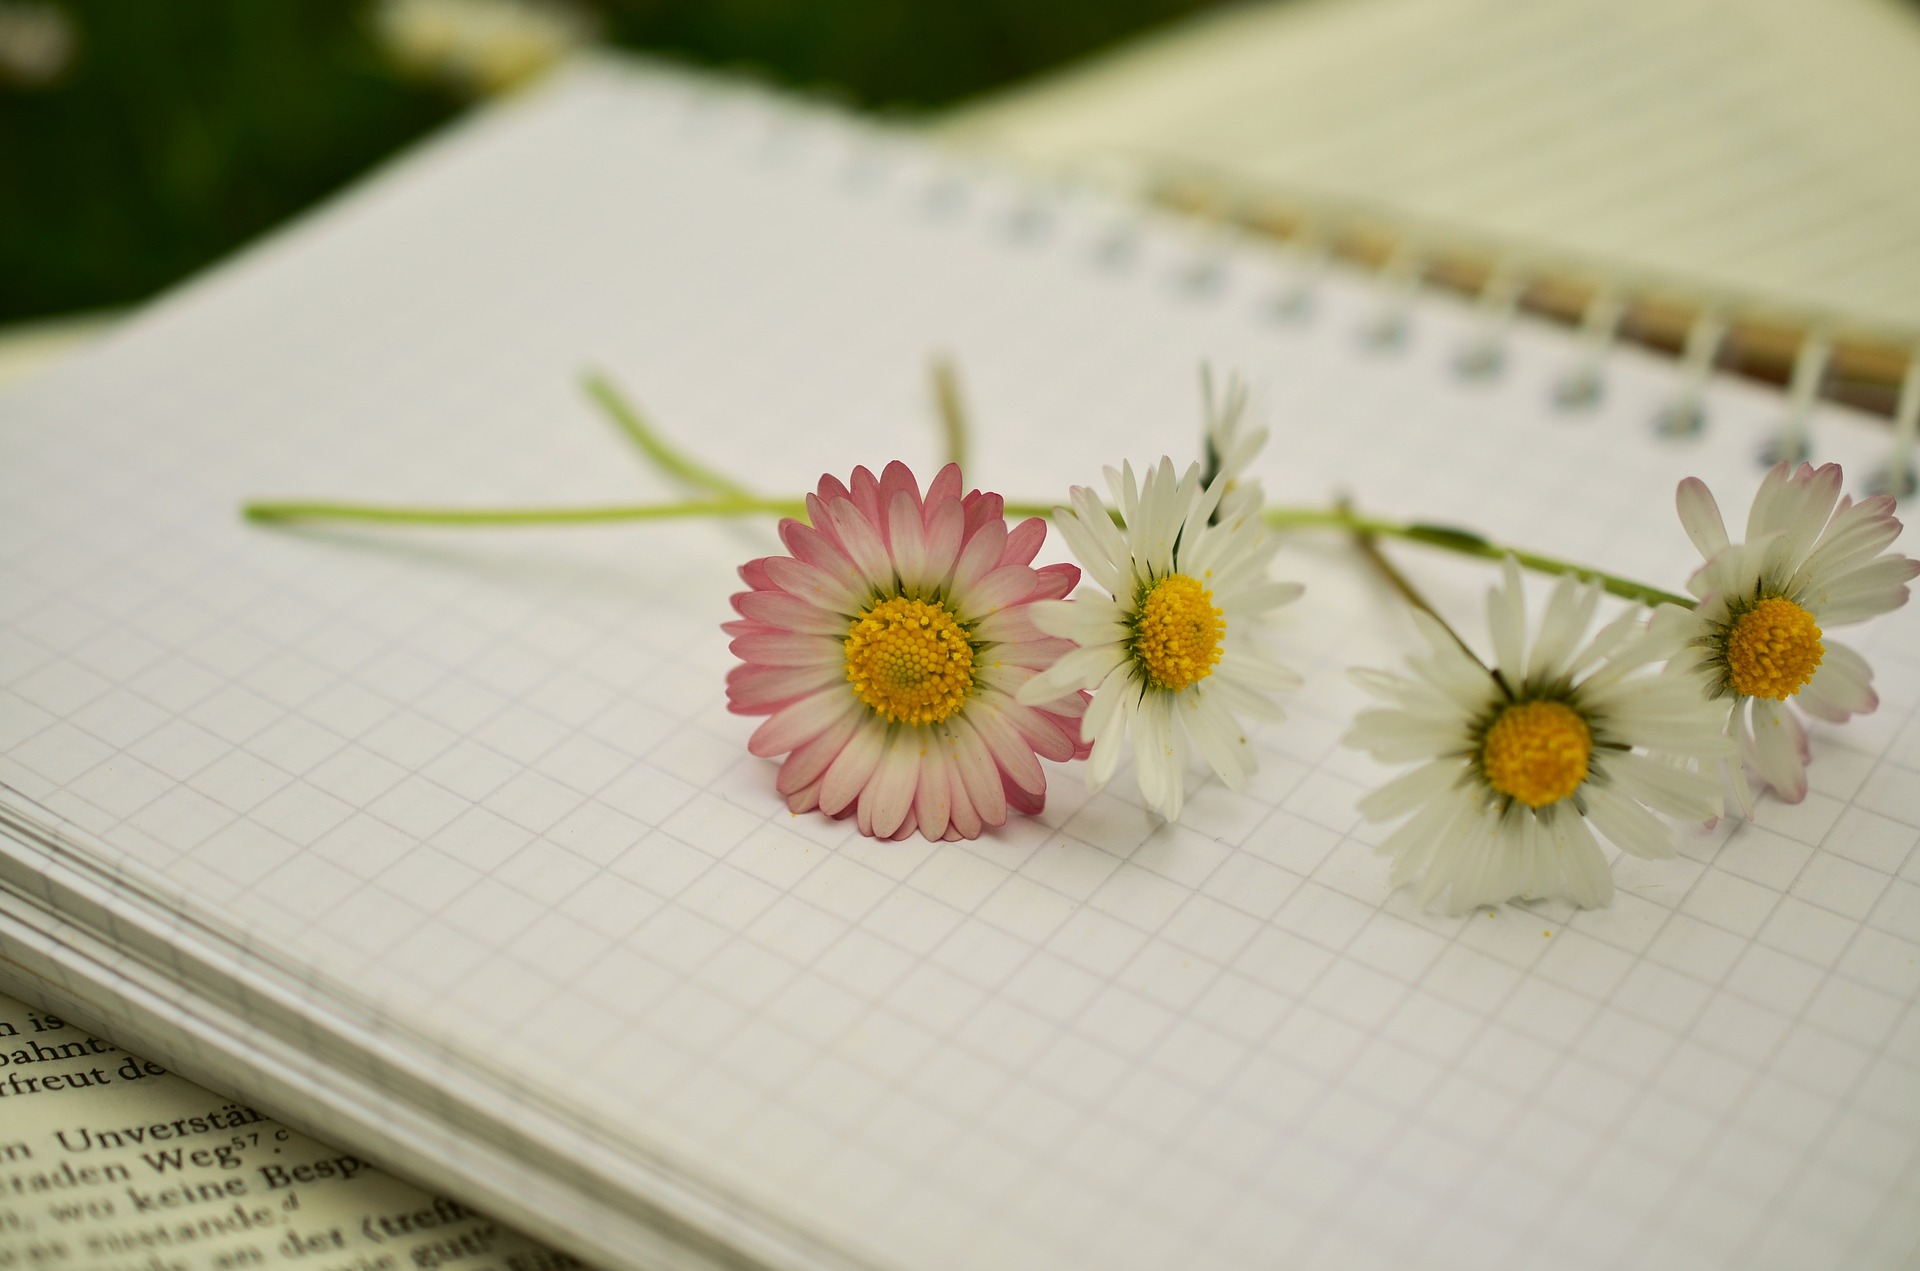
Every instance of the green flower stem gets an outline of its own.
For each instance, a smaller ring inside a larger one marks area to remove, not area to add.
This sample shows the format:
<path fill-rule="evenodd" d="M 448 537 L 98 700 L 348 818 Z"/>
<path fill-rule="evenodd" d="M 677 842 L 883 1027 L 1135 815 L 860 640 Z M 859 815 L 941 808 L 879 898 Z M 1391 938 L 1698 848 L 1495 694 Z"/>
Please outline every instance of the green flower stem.
<path fill-rule="evenodd" d="M 929 366 L 935 400 L 943 431 L 946 461 L 966 469 L 969 449 L 969 422 L 960 389 L 957 370 L 952 360 L 944 356 L 936 356 Z"/>
<path fill-rule="evenodd" d="M 757 496 L 753 492 L 676 449 L 659 434 L 632 403 L 602 373 L 589 371 L 582 378 L 582 388 L 606 413 L 615 426 L 651 461 L 668 475 L 695 489 L 709 491 L 724 500 L 754 500 Z"/>
<path fill-rule="evenodd" d="M 428 527 L 567 525 L 770 515 L 806 519 L 804 500 L 742 495 L 669 503 L 497 508 L 431 507 L 325 501 L 254 501 L 242 505 L 245 518 L 259 523 L 349 522 Z M 1359 536 L 1393 538 L 1496 562 L 1511 554 L 1521 566 L 1537 573 L 1597 580 L 1608 593 L 1651 606 L 1670 603 L 1692 609 L 1694 600 L 1562 560 L 1499 545 L 1471 533 L 1447 527 L 1394 522 L 1360 515 L 1342 507 L 1326 508 L 1268 508 L 1264 517 L 1277 530 L 1327 528 Z M 1004 510 L 1009 517 L 1051 517 L 1058 504 L 1008 501 Z"/>
<path fill-rule="evenodd" d="M 1389 559 L 1380 550 L 1376 533 L 1369 529 L 1356 527 L 1351 532 L 1356 545 L 1374 567 L 1411 607 L 1426 614 L 1441 626 L 1465 655 L 1493 677 L 1504 691 L 1508 691 L 1504 681 L 1472 648 L 1461 635 Z M 1345 512 L 1345 507 L 1335 510 Z"/>
<path fill-rule="evenodd" d="M 1533 572 L 1598 581 L 1607 593 L 1652 607 L 1672 603 L 1692 610 L 1697 603 L 1691 598 L 1652 587 L 1571 562 L 1497 544 L 1471 532 L 1450 527 L 1388 521 L 1359 515 L 1343 507 L 1328 508 L 1269 508 L 1265 514 L 1267 523 L 1276 529 L 1323 528 L 1342 530 L 1352 534 L 1393 538 L 1496 562 L 1510 555 L 1523 567 Z"/>
<path fill-rule="evenodd" d="M 249 501 L 240 508 L 245 519 L 264 524 L 303 522 L 353 522 L 404 526 L 465 528 L 579 525 L 661 520 L 777 516 L 806 520 L 808 513 L 805 501 L 796 499 L 747 497 L 648 504 L 621 504 L 550 507 L 531 506 L 506 508 L 417 506 L 326 501 Z M 1051 518 L 1055 505 L 1032 503 L 1007 503 L 1004 510 L 1008 516 Z"/>
<path fill-rule="evenodd" d="M 648 504 L 627 504 L 556 507 L 481 508 L 426 507 L 338 502 L 259 501 L 243 504 L 243 515 L 249 520 L 266 523 L 319 522 L 352 522 L 415 526 L 467 527 L 599 524 L 621 522 L 770 515 L 805 518 L 806 505 L 798 500 L 747 497 Z"/>

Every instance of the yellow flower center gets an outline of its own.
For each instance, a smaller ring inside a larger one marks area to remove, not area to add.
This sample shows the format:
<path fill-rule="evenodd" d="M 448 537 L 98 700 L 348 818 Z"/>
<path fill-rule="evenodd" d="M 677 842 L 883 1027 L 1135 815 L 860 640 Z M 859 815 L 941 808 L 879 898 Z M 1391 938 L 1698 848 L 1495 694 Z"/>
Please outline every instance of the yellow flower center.
<path fill-rule="evenodd" d="M 942 722 L 962 708 L 973 684 L 974 651 L 966 635 L 947 608 L 938 602 L 897 597 L 877 603 L 853 621 L 845 641 L 846 675 L 859 699 L 888 721 L 916 725 Z"/>
<path fill-rule="evenodd" d="M 1593 741 L 1587 722 L 1569 706 L 1559 701 L 1537 700 L 1506 706 L 1488 729 L 1482 751 L 1482 768 L 1493 789 L 1535 809 L 1569 797 L 1587 777 Z"/>
<path fill-rule="evenodd" d="M 1221 658 L 1225 623 L 1222 610 L 1213 604 L 1210 591 L 1197 580 L 1183 574 L 1170 574 L 1147 589 L 1137 608 L 1132 653 L 1156 687 L 1178 692 L 1208 677 Z"/>
<path fill-rule="evenodd" d="M 1734 622 L 1725 642 L 1729 684 L 1741 695 L 1779 700 L 1791 697 L 1813 677 L 1824 656 L 1822 634 L 1811 614 L 1797 604 L 1778 596 L 1764 599 Z"/>

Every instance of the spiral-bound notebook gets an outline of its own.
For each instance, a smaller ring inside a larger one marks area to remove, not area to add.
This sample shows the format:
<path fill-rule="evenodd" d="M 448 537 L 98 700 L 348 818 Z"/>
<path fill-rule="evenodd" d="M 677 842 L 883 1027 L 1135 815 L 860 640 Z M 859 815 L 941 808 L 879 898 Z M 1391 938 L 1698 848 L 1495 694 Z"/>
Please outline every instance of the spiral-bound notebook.
<path fill-rule="evenodd" d="M 1681 345 L 1705 316 L 1722 361 L 1784 380 L 1792 372 L 1889 410 L 1920 341 L 1920 166 L 1914 144 L 1920 112 L 1920 10 L 1906 0 L 1548 0 L 1267 0 L 1223 7 L 1077 66 L 963 108 L 943 123 L 947 138 L 1041 166 L 1121 179 L 1187 205 L 1486 296 L 1492 309 L 1516 303 L 1586 323 L 1606 322 L 1666 348 Z"/>
<path fill-rule="evenodd" d="M 1660 436 L 1654 421 L 1685 386 L 1670 361 L 1615 351 L 1597 408 L 1560 411 L 1550 389 L 1580 350 L 1558 330 L 1516 323 L 1498 376 L 1461 377 L 1454 354 L 1481 329 L 1464 309 L 1328 269 L 1302 307 L 1295 258 L 1115 200 L 1047 192 L 880 128 L 660 69 L 597 62 L 462 126 L 298 226 L 148 311 L 88 355 L 0 400 L 0 981 L 17 994 L 608 1267 L 1886 1266 L 1912 1258 L 1920 1223 L 1920 626 L 1909 609 L 1862 631 L 1883 705 L 1843 731 L 1816 731 L 1809 798 L 1681 835 L 1675 861 L 1619 861 L 1610 909 L 1538 904 L 1438 918 L 1393 892 L 1353 801 L 1384 774 L 1337 742 L 1360 699 L 1344 668 L 1391 664 L 1413 646 L 1409 620 L 1336 536 L 1290 538 L 1279 571 L 1308 585 L 1276 637 L 1308 682 L 1254 738 L 1261 769 L 1244 797 L 1198 779 L 1179 823 L 1146 815 L 1127 778 L 1090 797 L 1075 769 L 1054 770 L 1046 813 L 969 843 L 879 843 L 784 807 L 721 693 L 733 567 L 776 543 L 768 523 L 405 533 L 251 528 L 237 505 L 267 495 L 465 504 L 616 502 L 669 496 L 576 388 L 583 367 L 601 367 L 688 447 L 770 493 L 897 457 L 928 470 L 940 449 L 924 368 L 937 351 L 960 367 L 975 427 L 971 484 L 1050 498 L 1109 463 L 1198 450 L 1198 366 L 1245 374 L 1274 437 L 1260 467 L 1274 497 L 1450 522 L 1673 586 L 1690 567 L 1671 492 L 1690 473 L 1741 506 L 1786 403 L 1751 384 L 1707 384 L 1696 435 Z M 1858 479 L 1882 457 L 1883 429 L 1823 408 L 1812 446 Z M 1488 569 L 1408 548 L 1401 561 L 1471 625 Z M 1368 338 L 1397 304 L 1401 340 Z"/>

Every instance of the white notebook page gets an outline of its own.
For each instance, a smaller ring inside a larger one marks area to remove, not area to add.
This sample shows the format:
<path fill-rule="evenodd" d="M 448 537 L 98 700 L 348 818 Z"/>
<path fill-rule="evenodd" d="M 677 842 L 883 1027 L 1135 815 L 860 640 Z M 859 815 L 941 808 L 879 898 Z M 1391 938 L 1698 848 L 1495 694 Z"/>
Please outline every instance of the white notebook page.
<path fill-rule="evenodd" d="M 1335 743 L 1360 701 L 1343 668 L 1390 664 L 1411 646 L 1410 624 L 1337 542 L 1303 538 L 1280 559 L 1310 590 L 1280 626 L 1282 652 L 1309 676 L 1286 721 L 1257 732 L 1262 767 L 1246 798 L 1206 785 L 1174 826 L 1145 815 L 1125 781 L 1089 798 L 1075 769 L 1055 771 L 1047 814 L 971 844 L 873 843 L 821 818 L 789 816 L 721 693 L 733 566 L 777 548 L 770 524 L 414 534 L 262 531 L 237 520 L 240 499 L 271 494 L 471 503 L 597 502 L 667 496 L 574 387 L 583 365 L 603 366 L 670 432 L 746 481 L 778 492 L 899 456 L 930 472 L 937 446 L 923 370 L 932 349 L 958 358 L 978 423 L 971 483 L 1042 498 L 1116 460 L 1194 451 L 1199 360 L 1249 375 L 1276 436 L 1262 467 L 1276 501 L 1324 501 L 1337 488 L 1382 511 L 1454 521 L 1676 586 L 1691 562 L 1670 503 L 1675 480 L 1696 472 L 1743 508 L 1777 398 L 1716 384 L 1700 440 L 1658 442 L 1649 421 L 1675 388 L 1671 365 L 1619 353 L 1597 412 L 1562 416 L 1544 403 L 1574 350 L 1557 332 L 1522 326 L 1499 382 L 1460 382 L 1447 368 L 1472 321 L 1442 301 L 1418 301 L 1406 349 L 1373 351 L 1356 334 L 1384 301 L 1365 280 L 1328 277 L 1304 322 L 1274 316 L 1292 262 L 1107 205 L 1038 193 L 843 122 L 676 78 L 597 66 L 477 124 L 134 324 L 95 355 L 0 402 L 0 794 L 299 975 L 320 1009 L 382 1019 L 377 1040 L 449 1072 L 513 1072 L 527 1133 L 620 1144 L 851 1259 L 898 1266 L 1468 1265 L 1896 1265 L 1920 1237 L 1920 780 L 1920 667 L 1906 610 L 1855 640 L 1878 667 L 1881 712 L 1816 740 L 1812 795 L 1796 808 L 1764 803 L 1755 824 L 1682 831 L 1679 860 L 1619 863 L 1614 907 L 1582 914 L 1551 903 L 1441 919 L 1392 894 L 1352 800 L 1384 775 Z M 1405 551 L 1441 606 L 1474 623 L 1487 569 Z M 1864 476 L 1882 440 L 1837 412 L 1816 423 L 1815 448 Z"/>

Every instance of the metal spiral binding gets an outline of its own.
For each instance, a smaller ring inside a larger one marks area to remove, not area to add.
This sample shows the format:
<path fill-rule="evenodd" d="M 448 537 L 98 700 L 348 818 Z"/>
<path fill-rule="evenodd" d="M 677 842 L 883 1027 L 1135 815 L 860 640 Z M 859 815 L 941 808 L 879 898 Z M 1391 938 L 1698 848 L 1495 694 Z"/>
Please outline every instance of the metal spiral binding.
<path fill-rule="evenodd" d="M 1920 428 L 1920 350 L 1916 350 L 1909 363 L 1896 410 L 1892 448 L 1884 465 L 1867 483 L 1871 494 L 1889 494 L 1898 499 L 1911 498 L 1920 484 L 1920 474 L 1915 471 L 1916 428 Z"/>
<path fill-rule="evenodd" d="M 1811 453 L 1810 434 L 1811 417 L 1832 355 L 1832 339 L 1823 329 L 1809 333 L 1796 356 L 1788 393 L 1788 409 L 1778 434 L 1761 448 L 1760 460 L 1768 465 L 1783 461 L 1797 464 L 1806 460 Z"/>
<path fill-rule="evenodd" d="M 1596 406 L 1604 395 L 1603 367 L 1615 341 L 1624 306 L 1618 295 L 1608 288 L 1595 291 L 1587 305 L 1578 337 L 1578 352 L 1572 366 L 1556 381 L 1552 398 L 1564 410 L 1583 410 Z"/>
<path fill-rule="evenodd" d="M 1189 227 L 1211 224 L 1215 232 L 1198 234 L 1164 281 L 1173 295 L 1203 301 L 1224 291 L 1235 273 L 1237 248 L 1252 240 L 1280 245 L 1292 265 L 1258 304 L 1259 319 L 1283 326 L 1314 320 L 1321 277 L 1336 257 L 1365 259 L 1377 275 L 1382 300 L 1356 333 L 1364 346 L 1383 354 L 1404 348 L 1412 336 L 1414 295 L 1428 281 L 1474 294 L 1476 330 L 1452 356 L 1451 367 L 1462 379 L 1493 381 L 1506 371 L 1512 327 L 1522 308 L 1578 317 L 1575 356 L 1553 383 L 1551 399 L 1563 412 L 1578 413 L 1595 409 L 1606 396 L 1606 366 L 1631 315 L 1637 333 L 1649 320 L 1645 304 L 1606 284 L 1585 292 L 1583 301 L 1567 302 L 1571 285 L 1535 273 L 1511 256 L 1469 270 L 1450 258 L 1428 256 L 1410 237 L 1357 253 L 1335 226 L 1310 217 L 1289 216 L 1277 231 L 1273 211 L 1194 200 L 1191 187 L 1172 200 L 1135 170 L 1108 165 L 1064 178 L 1045 178 L 965 156 L 930 154 L 887 123 L 862 119 L 833 103 L 807 102 L 801 111 L 754 85 L 724 86 L 688 81 L 682 105 L 688 129 L 707 137 L 751 120 L 746 152 L 758 162 L 782 165 L 811 138 L 831 135 L 843 152 L 836 176 L 851 194 L 865 195 L 893 185 L 919 213 L 941 221 L 982 214 L 1008 245 L 1030 249 L 1069 236 L 1092 268 L 1123 273 L 1141 261 L 1153 203 L 1171 209 Z M 1815 327 L 1796 338 L 1780 430 L 1756 449 L 1761 462 L 1802 461 L 1811 453 L 1812 419 L 1826 390 L 1847 374 L 1842 343 L 1828 327 Z M 1652 423 L 1658 435 L 1678 442 L 1707 428 L 1708 386 L 1736 331 L 1721 308 L 1709 304 L 1687 318 L 1674 393 Z M 1920 485 L 1920 348 L 1905 356 L 1888 459 L 1865 483 L 1870 491 L 1908 499 Z M 1673 311 L 1652 310 L 1656 341 L 1675 329 Z M 1081 223 L 1086 232 L 1063 236 L 1057 232 L 1064 223 Z M 1766 357 L 1777 358 L 1778 339 L 1770 335 Z M 1887 377 L 1876 362 L 1875 383 Z"/>

